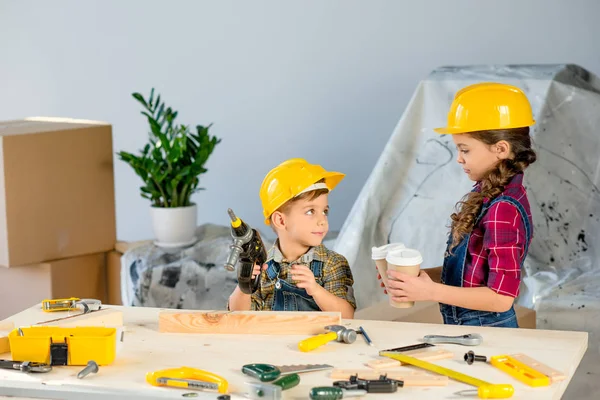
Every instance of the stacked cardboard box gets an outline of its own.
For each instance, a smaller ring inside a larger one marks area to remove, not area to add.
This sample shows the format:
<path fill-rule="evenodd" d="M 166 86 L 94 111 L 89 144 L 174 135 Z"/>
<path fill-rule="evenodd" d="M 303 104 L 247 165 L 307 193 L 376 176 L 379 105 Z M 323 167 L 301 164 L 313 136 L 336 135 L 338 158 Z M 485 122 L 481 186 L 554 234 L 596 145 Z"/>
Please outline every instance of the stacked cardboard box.
<path fill-rule="evenodd" d="M 109 124 L 91 121 L 39 118 L 29 118 L 22 120 L 0 122 L 0 319 L 25 309 L 46 298 L 79 297 L 107 300 L 106 269 L 107 253 L 115 247 L 116 231 L 112 136 L 112 128 Z"/>

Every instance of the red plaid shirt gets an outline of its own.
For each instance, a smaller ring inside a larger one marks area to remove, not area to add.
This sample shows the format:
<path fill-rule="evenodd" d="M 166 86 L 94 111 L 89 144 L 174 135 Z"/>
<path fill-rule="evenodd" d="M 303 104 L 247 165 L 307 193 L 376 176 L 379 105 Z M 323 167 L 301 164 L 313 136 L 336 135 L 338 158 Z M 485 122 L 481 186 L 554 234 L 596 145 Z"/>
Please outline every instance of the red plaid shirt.
<path fill-rule="evenodd" d="M 524 224 L 518 210 L 513 204 L 501 201 L 496 203 L 488 209 L 486 213 L 474 228 L 469 241 L 467 257 L 465 263 L 463 287 L 487 286 L 497 293 L 514 297 L 518 297 L 521 278 L 520 264 L 525 254 L 526 233 Z M 508 195 L 521 203 L 526 211 L 533 232 L 533 227 L 530 207 L 525 189 L 522 183 L 524 174 L 517 174 L 505 188 L 503 195 Z M 478 184 L 475 190 L 480 190 Z M 488 202 L 487 198 L 484 202 Z"/>

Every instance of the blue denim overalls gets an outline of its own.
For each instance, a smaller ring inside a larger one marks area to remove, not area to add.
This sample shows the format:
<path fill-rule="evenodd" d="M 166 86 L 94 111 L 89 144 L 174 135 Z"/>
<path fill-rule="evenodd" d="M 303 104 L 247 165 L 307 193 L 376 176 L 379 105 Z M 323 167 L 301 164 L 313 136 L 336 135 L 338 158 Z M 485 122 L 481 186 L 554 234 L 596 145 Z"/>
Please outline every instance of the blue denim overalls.
<path fill-rule="evenodd" d="M 291 281 L 291 274 L 288 273 L 286 280 L 279 278 L 281 264 L 272 258 L 267 264 L 266 274 L 269 280 L 274 282 L 274 291 L 272 309 L 274 311 L 322 311 L 312 297 L 308 295 L 305 289 L 296 287 Z M 317 284 L 323 286 L 322 278 L 323 264 L 322 260 L 314 259 L 311 251 L 301 257 L 298 261 L 293 262 L 292 264 L 304 264 L 308 266 L 314 274 Z"/>
<path fill-rule="evenodd" d="M 440 310 L 445 324 L 518 328 L 514 306 L 505 312 L 495 312 L 472 310 L 440 303 Z M 442 272 L 441 280 L 443 284 L 459 287 L 463 287 L 464 270 L 468 249 L 468 243 L 472 234 L 468 234 L 463 239 L 454 249 L 453 254 L 449 254 L 449 246 L 451 243 L 451 234 L 449 237 Z M 475 225 L 480 221 L 490 207 L 497 202 L 504 201 L 515 205 L 524 223 L 526 234 L 526 239 L 524 255 L 527 254 L 529 244 L 531 237 L 531 225 L 524 207 L 519 201 L 512 197 L 506 195 L 502 195 L 487 204 L 483 205 L 480 213 L 475 221 Z M 521 262 L 521 269 L 525 258 L 524 256 Z"/>

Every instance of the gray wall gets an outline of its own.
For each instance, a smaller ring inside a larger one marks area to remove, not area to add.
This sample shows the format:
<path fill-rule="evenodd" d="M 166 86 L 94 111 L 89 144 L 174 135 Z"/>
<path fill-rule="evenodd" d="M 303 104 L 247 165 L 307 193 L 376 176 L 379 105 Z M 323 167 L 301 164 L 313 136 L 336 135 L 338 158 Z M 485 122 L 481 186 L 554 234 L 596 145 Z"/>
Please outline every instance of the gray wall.
<path fill-rule="evenodd" d="M 263 223 L 257 189 L 268 170 L 288 157 L 302 157 L 348 175 L 331 197 L 331 228 L 339 230 L 417 84 L 436 66 L 454 64 L 519 63 L 576 63 L 600 74 L 599 25 L 600 2 L 595 0 L 545 1 L 383 1 L 379 0 L 349 1 L 116 1 L 43 1 L 0 0 L 0 120 L 37 115 L 107 120 L 114 125 L 114 150 L 134 151 L 145 145 L 147 126 L 130 94 L 156 87 L 166 101 L 180 112 L 180 122 L 192 124 L 214 123 L 213 133 L 223 139 L 208 163 L 209 172 L 200 179 L 206 189 L 193 197 L 199 206 L 198 223 L 227 224 L 226 207 L 233 207 L 240 216 L 269 234 Z M 115 158 L 118 239 L 136 240 L 152 238 L 147 201 L 139 196 L 140 181 L 129 167 Z"/>

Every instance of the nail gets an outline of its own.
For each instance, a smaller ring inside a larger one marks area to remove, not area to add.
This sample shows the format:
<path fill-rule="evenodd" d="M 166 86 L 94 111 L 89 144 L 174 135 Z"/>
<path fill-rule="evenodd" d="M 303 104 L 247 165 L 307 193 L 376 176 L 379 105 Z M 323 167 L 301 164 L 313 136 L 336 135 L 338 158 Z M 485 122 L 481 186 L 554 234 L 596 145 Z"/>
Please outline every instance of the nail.
<path fill-rule="evenodd" d="M 470 351 L 466 353 L 465 352 L 464 359 L 469 365 L 473 364 L 474 361 L 483 362 L 487 362 L 487 356 L 477 355 L 472 351 Z"/>
<path fill-rule="evenodd" d="M 97 373 L 99 369 L 97 363 L 94 361 L 88 361 L 87 366 L 77 374 L 77 379 L 81 379 L 90 374 L 91 373 Z"/>

